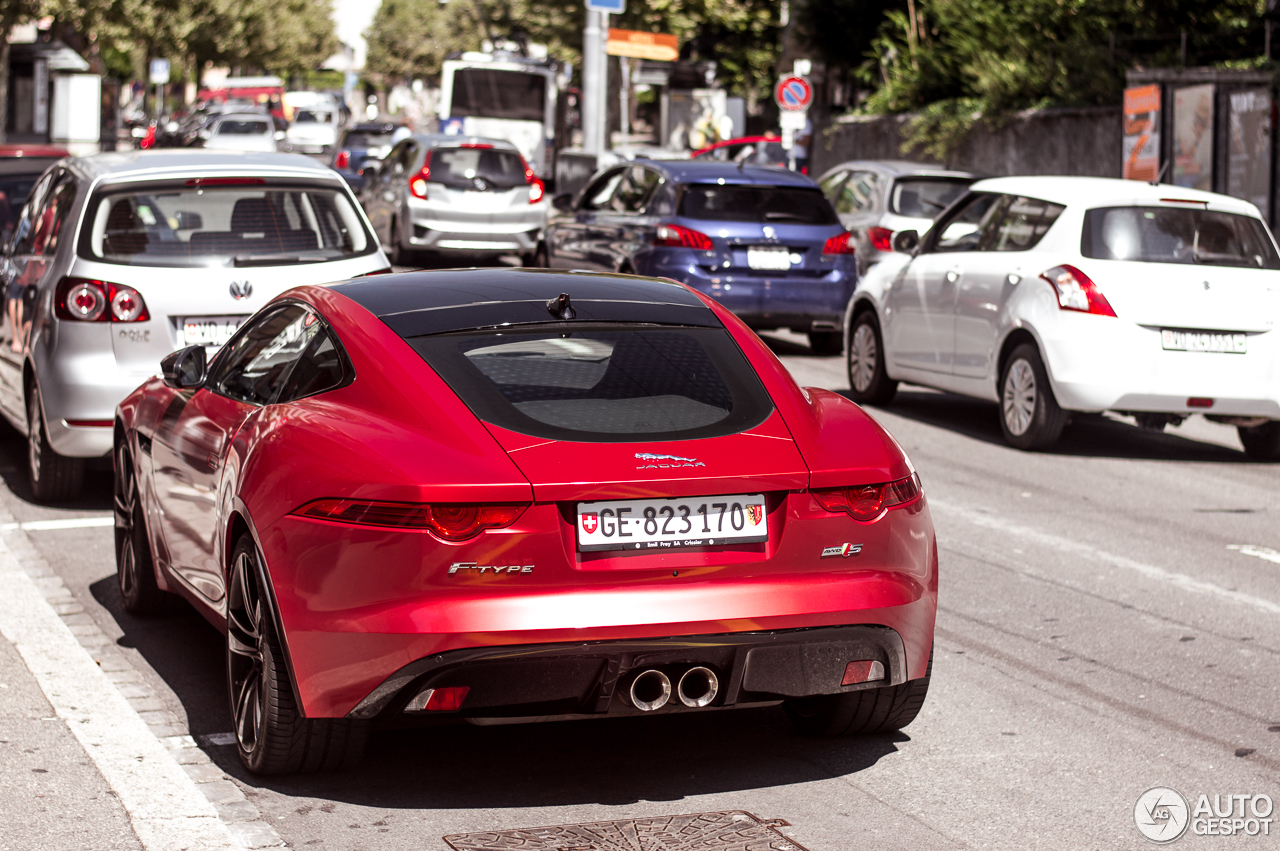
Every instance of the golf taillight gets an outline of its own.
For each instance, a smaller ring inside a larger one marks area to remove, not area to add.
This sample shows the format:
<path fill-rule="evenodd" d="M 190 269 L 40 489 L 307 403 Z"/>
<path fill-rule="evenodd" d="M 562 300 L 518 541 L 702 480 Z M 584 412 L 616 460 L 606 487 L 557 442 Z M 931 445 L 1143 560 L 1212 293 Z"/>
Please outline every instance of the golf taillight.
<path fill-rule="evenodd" d="M 856 250 L 855 236 L 847 231 L 826 240 L 822 253 L 825 255 L 848 255 L 855 254 Z"/>
<path fill-rule="evenodd" d="M 109 321 L 114 322 L 142 322 L 150 319 L 144 300 L 136 290 L 127 286 L 98 280 L 65 276 L 58 284 L 55 294 L 55 315 L 61 319 L 89 322 Z"/>
<path fill-rule="evenodd" d="M 882 252 L 893 252 L 892 242 L 893 232 L 890 228 L 875 226 L 867 228 L 867 237 L 872 247 L 876 250 Z"/>
<path fill-rule="evenodd" d="M 336 169 L 347 169 L 350 165 L 350 152 L 346 150 L 340 150 L 335 158 L 334 167 Z"/>
<path fill-rule="evenodd" d="M 1076 267 L 1066 264 L 1051 268 L 1039 276 L 1052 285 L 1057 296 L 1060 309 L 1087 313 L 1096 315 L 1116 317 L 1114 310 L 1092 280 Z"/>
<path fill-rule="evenodd" d="M 427 530 L 445 541 L 461 541 L 473 537 L 486 529 L 504 527 L 513 524 L 528 507 L 528 503 L 488 505 L 460 504 L 427 504 L 384 502 L 343 499 L 320 499 L 307 504 L 296 511 L 295 515 L 349 524 L 413 530 Z"/>
<path fill-rule="evenodd" d="M 425 200 L 428 198 L 428 187 L 427 185 L 430 180 L 430 166 L 432 151 L 428 151 L 420 172 L 410 179 L 409 186 L 411 194 L 415 197 Z"/>
<path fill-rule="evenodd" d="M 695 230 L 674 224 L 659 224 L 653 245 L 665 247 L 681 247 L 705 250 L 711 250 L 713 246 L 711 239 L 705 234 Z"/>
<path fill-rule="evenodd" d="M 889 483 L 857 486 L 847 488 L 815 489 L 810 491 L 817 501 L 825 510 L 836 513 L 843 512 L 857 520 L 864 521 L 874 520 L 886 510 L 912 503 L 920 497 L 922 492 L 918 476 L 914 474 L 909 477 Z"/>

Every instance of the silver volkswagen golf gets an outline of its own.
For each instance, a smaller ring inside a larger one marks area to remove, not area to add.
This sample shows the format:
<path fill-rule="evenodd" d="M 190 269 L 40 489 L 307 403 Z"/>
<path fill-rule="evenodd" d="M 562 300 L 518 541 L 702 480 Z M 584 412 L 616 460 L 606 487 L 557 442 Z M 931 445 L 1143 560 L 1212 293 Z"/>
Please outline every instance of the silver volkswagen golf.
<path fill-rule="evenodd" d="M 161 358 L 178 348 L 201 343 L 213 351 L 227 341 L 242 321 L 279 293 L 297 285 L 329 282 L 385 271 L 390 267 L 351 191 L 337 173 L 306 157 L 290 154 L 175 150 L 106 154 L 61 160 L 38 181 L 4 250 L 0 268 L 7 296 L 0 353 L 0 412 L 29 438 L 29 465 L 33 495 L 42 502 L 68 499 L 79 491 L 86 460 L 111 452 L 114 408 L 139 383 L 158 372 Z"/>

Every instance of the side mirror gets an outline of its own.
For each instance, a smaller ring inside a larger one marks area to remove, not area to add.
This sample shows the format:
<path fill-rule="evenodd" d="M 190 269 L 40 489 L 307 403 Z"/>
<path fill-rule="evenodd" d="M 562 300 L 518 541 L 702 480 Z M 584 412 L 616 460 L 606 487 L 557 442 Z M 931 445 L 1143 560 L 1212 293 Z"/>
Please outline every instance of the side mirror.
<path fill-rule="evenodd" d="M 163 381 L 167 386 L 177 389 L 188 389 L 204 384 L 207 366 L 205 348 L 200 345 L 194 345 L 169 354 L 161 362 Z"/>
<path fill-rule="evenodd" d="M 915 230 L 904 230 L 895 234 L 892 240 L 892 247 L 895 252 L 906 253 L 911 253 L 917 249 L 920 241 L 918 232 Z"/>
<path fill-rule="evenodd" d="M 559 211 L 564 212 L 573 212 L 573 195 L 566 193 L 562 193 L 553 197 L 552 202 L 553 207 Z"/>

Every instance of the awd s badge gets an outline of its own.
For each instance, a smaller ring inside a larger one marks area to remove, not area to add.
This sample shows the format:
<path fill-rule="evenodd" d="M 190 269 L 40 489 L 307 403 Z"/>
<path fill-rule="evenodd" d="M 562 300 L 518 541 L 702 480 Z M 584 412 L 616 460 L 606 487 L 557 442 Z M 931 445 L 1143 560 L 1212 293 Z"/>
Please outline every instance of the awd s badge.
<path fill-rule="evenodd" d="M 849 557 L 858 555 L 862 550 L 863 544 L 855 544 L 845 543 L 840 545 L 825 547 L 822 551 L 821 558 L 842 557 Z"/>

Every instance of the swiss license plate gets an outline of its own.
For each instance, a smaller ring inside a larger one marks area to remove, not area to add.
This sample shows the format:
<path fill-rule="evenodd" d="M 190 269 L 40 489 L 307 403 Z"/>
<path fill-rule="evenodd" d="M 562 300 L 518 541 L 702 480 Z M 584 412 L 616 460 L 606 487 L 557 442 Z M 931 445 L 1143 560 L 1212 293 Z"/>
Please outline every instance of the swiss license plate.
<path fill-rule="evenodd" d="M 1163 349 L 1175 351 L 1229 353 L 1247 353 L 1247 337 L 1246 333 L 1204 331 L 1169 329 L 1161 329 L 1161 340 Z"/>
<path fill-rule="evenodd" d="M 181 341 L 183 346 L 202 345 L 209 347 L 220 347 L 228 341 L 245 319 L 245 316 L 206 316 L 183 318 L 181 332 Z"/>
<path fill-rule="evenodd" d="M 578 551 L 621 550 L 654 550 L 764 542 L 768 537 L 763 494 L 739 494 L 705 497 L 590 502 L 577 504 Z"/>
<path fill-rule="evenodd" d="M 789 270 L 791 266 L 791 252 L 788 248 L 760 247 L 747 247 L 747 263 L 749 268 L 760 270 Z"/>

